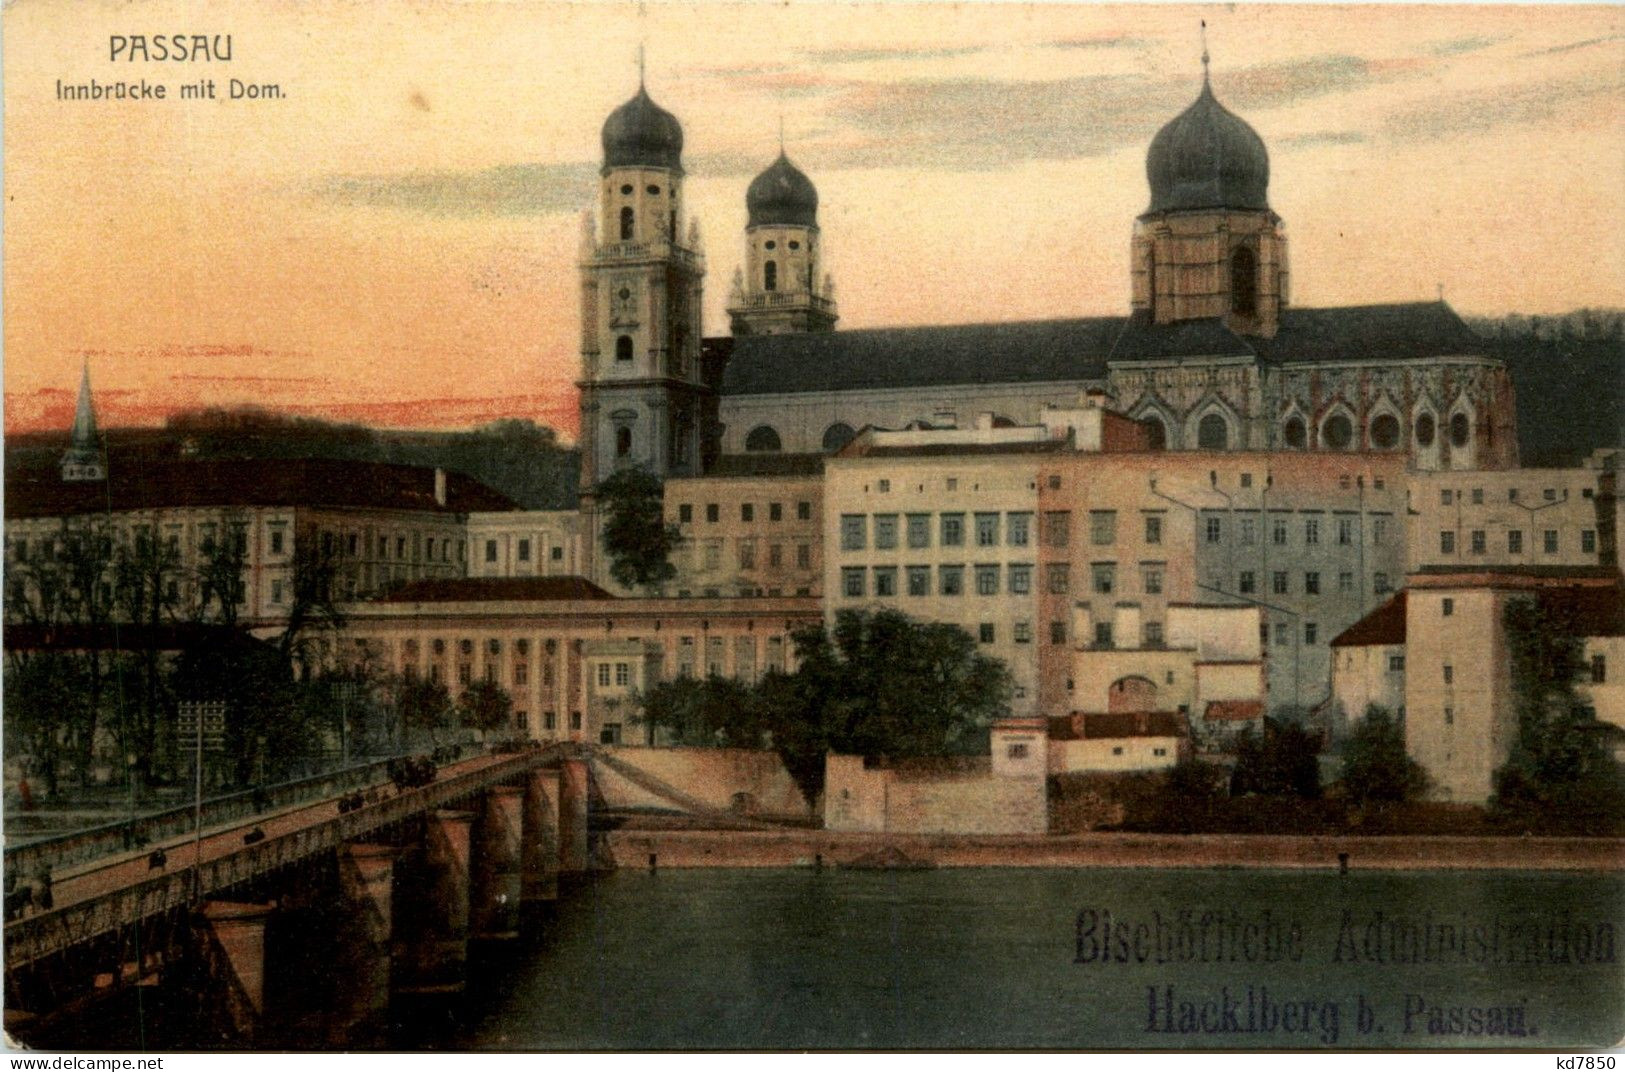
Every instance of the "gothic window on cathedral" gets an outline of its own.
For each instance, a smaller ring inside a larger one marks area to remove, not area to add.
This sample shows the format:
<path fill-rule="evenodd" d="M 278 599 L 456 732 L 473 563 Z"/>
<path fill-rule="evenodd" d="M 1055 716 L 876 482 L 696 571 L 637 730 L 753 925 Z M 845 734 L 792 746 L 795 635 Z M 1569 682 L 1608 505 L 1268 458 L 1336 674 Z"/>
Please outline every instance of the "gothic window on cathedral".
<path fill-rule="evenodd" d="M 634 211 L 630 206 L 620 209 L 620 241 L 629 241 L 633 238 L 634 228 Z"/>
<path fill-rule="evenodd" d="M 1467 445 L 1470 433 L 1470 422 L 1468 416 L 1464 413 L 1457 413 L 1450 418 L 1450 436 L 1452 445 L 1459 448 Z"/>
<path fill-rule="evenodd" d="M 1236 249 L 1231 259 L 1231 312 L 1239 316 L 1254 316 L 1257 312 L 1257 256 L 1249 247 L 1243 246 Z"/>
<path fill-rule="evenodd" d="M 1418 445 L 1425 447 L 1431 446 L 1434 440 L 1436 428 L 1434 419 L 1431 414 L 1423 413 L 1416 419 L 1415 428 L 1415 434 Z"/>
<path fill-rule="evenodd" d="M 1229 431 L 1228 424 L 1223 416 L 1215 413 L 1203 417 L 1198 427 L 1198 448 L 1206 450 L 1223 450 L 1229 447 Z"/>
<path fill-rule="evenodd" d="M 1167 441 L 1167 428 L 1163 421 L 1155 416 L 1150 416 L 1144 419 L 1147 432 L 1147 444 L 1149 449 L 1156 450 L 1166 449 Z"/>
<path fill-rule="evenodd" d="M 1303 449 L 1306 445 L 1307 439 L 1305 422 L 1299 417 L 1294 416 L 1287 421 L 1283 428 L 1283 440 L 1288 447 L 1295 449 Z"/>
<path fill-rule="evenodd" d="M 782 449 L 780 437 L 774 428 L 765 425 L 754 428 L 746 437 L 745 448 L 747 452 L 777 452 Z"/>
<path fill-rule="evenodd" d="M 1322 430 L 1322 445 L 1334 450 L 1345 450 L 1350 446 L 1353 436 L 1352 424 L 1347 416 L 1338 413 L 1327 420 Z"/>
<path fill-rule="evenodd" d="M 1380 449 L 1392 449 L 1398 444 L 1400 435 L 1400 426 L 1397 418 L 1390 414 L 1382 414 L 1374 419 L 1370 427 L 1370 438 L 1373 445 Z"/>
<path fill-rule="evenodd" d="M 764 290 L 771 292 L 776 290 L 777 284 L 777 265 L 775 261 L 770 260 L 764 263 Z"/>
<path fill-rule="evenodd" d="M 842 422 L 836 422 L 827 428 L 822 438 L 822 446 L 825 451 L 835 451 L 841 449 L 854 438 L 855 432 L 850 426 Z"/>

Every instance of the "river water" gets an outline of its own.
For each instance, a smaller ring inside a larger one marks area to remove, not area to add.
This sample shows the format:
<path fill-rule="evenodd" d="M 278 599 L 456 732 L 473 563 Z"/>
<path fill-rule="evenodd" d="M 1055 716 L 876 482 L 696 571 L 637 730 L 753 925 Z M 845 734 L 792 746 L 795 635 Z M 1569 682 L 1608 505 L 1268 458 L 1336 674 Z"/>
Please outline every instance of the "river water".
<path fill-rule="evenodd" d="M 979 1047 L 1311 1049 L 1458 1046 L 1555 1048 L 1614 1045 L 1625 1033 L 1625 971 L 1617 938 L 1625 928 L 1625 878 L 1618 876 L 1440 872 L 1398 873 L 1178 870 L 955 869 L 918 872 L 707 870 L 612 873 L 567 893 L 536 943 L 513 964 L 487 966 L 459 1028 L 424 1044 L 470 1049 Z"/>

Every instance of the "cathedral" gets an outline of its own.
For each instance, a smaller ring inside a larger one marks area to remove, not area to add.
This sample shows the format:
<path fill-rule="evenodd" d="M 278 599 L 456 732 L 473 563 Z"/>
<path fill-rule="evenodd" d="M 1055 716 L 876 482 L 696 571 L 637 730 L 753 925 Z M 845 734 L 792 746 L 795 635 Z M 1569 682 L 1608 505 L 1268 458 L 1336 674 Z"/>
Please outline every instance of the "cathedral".
<path fill-rule="evenodd" d="M 705 262 L 696 221 L 683 222 L 682 125 L 642 87 L 605 122 L 598 212 L 588 215 L 583 234 L 581 428 L 584 490 L 623 465 L 675 476 L 709 473 L 724 456 L 763 454 L 813 455 L 839 449 L 863 428 L 954 427 L 991 412 L 995 424 L 1035 424 L 1046 406 L 1074 406 L 1082 393 L 1103 393 L 1113 409 L 1145 422 L 1153 444 L 1165 450 L 1371 451 L 1403 453 L 1417 470 L 1505 469 L 1518 465 L 1513 388 L 1505 367 L 1443 301 L 1320 308 L 1293 307 L 1284 221 L 1269 206 L 1270 155 L 1258 132 L 1219 102 L 1208 77 L 1206 56 L 1197 99 L 1156 133 L 1146 153 L 1149 206 L 1132 224 L 1130 310 L 1123 316 L 838 331 L 833 281 L 821 271 L 817 188 L 783 153 L 748 185 L 744 256 L 729 293 L 730 335 L 704 338 L 700 311 Z"/>

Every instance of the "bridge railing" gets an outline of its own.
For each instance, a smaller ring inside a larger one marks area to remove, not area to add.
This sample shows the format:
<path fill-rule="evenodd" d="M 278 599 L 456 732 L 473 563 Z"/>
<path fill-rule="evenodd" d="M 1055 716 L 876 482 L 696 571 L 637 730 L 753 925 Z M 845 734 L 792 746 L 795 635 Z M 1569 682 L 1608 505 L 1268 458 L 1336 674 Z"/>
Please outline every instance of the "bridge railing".
<path fill-rule="evenodd" d="M 73 832 L 7 846 L 3 857 L 7 875 L 36 876 L 194 832 L 195 804 L 189 803 Z M 243 818 L 389 781 L 388 765 L 397 755 L 323 773 L 203 800 L 202 817 L 204 829 Z"/>
<path fill-rule="evenodd" d="M 204 898 L 348 842 L 363 839 L 379 829 L 456 802 L 570 753 L 557 748 L 540 747 L 515 753 L 464 773 L 441 772 L 437 780 L 422 787 L 397 790 L 382 799 L 362 807 L 241 848 L 201 864 L 195 877 L 183 854 L 165 874 L 4 925 L 5 963 L 8 971 L 137 921 L 193 904 L 195 891 Z"/>

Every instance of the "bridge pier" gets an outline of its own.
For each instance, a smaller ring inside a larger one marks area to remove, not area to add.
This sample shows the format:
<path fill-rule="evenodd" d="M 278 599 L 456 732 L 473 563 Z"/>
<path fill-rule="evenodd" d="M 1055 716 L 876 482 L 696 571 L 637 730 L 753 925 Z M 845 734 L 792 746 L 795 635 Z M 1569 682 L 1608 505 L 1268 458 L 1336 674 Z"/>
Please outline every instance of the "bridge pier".
<path fill-rule="evenodd" d="M 209 953 L 206 960 L 214 977 L 222 984 L 215 991 L 222 995 L 225 1026 L 240 1040 L 253 1041 L 265 1016 L 266 931 L 269 918 L 277 906 L 275 901 L 264 903 L 208 901 L 203 906 L 197 919 Z"/>
<path fill-rule="evenodd" d="M 521 857 L 525 789 L 514 786 L 496 786 L 484 795 L 482 812 L 477 826 L 472 909 L 472 931 L 475 938 L 483 940 L 511 939 L 518 936 L 521 892 Z"/>
<path fill-rule="evenodd" d="M 397 991 L 409 993 L 455 992 L 465 985 L 469 920 L 469 891 L 472 813 L 442 810 L 426 817 L 419 869 L 420 886 L 414 891 L 420 911 L 417 926 L 396 944 L 396 957 L 400 964 Z"/>
<path fill-rule="evenodd" d="M 344 964 L 329 1033 L 330 1044 L 341 1047 L 354 1043 L 364 1044 L 381 1040 L 387 1022 L 391 993 L 391 946 L 394 924 L 393 885 L 397 850 L 389 845 L 351 844 L 339 849 L 339 948 Z"/>
<path fill-rule="evenodd" d="M 559 767 L 559 869 L 562 874 L 579 874 L 587 870 L 589 857 L 588 824 L 588 812 L 590 787 L 588 767 L 585 761 L 574 759 L 565 759 Z"/>
<path fill-rule="evenodd" d="M 521 901 L 528 904 L 557 900 L 560 863 L 559 825 L 560 819 L 560 771 L 552 769 L 532 770 L 527 777 L 524 793 L 521 856 Z"/>

